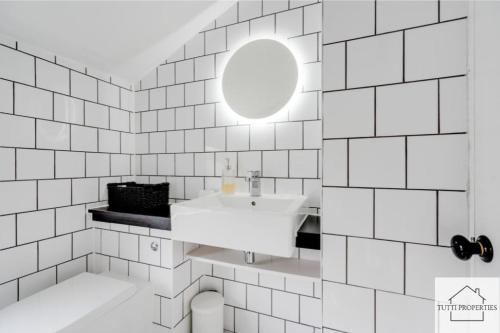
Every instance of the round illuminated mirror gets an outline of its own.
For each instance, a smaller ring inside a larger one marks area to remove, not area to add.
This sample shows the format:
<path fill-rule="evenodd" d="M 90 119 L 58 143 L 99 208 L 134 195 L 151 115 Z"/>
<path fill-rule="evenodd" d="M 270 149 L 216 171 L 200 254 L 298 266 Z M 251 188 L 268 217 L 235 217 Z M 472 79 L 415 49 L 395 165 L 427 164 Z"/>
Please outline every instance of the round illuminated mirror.
<path fill-rule="evenodd" d="M 225 68 L 222 79 L 222 89 L 225 101 L 233 111 L 245 118 L 256 119 L 269 117 L 283 108 L 293 95 L 297 86 L 298 76 L 298 68 L 296 59 L 289 49 L 279 41 L 268 39 L 259 39 L 245 44 L 232 55 Z"/>

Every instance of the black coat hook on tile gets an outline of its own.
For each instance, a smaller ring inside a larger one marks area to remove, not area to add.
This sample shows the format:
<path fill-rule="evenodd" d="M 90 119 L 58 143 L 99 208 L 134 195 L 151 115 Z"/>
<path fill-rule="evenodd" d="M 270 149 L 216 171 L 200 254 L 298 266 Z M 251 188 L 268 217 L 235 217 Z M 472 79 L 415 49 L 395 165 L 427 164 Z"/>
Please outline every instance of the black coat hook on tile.
<path fill-rule="evenodd" d="M 491 262 L 493 258 L 493 247 L 491 242 L 487 236 L 481 235 L 476 239 L 472 238 L 470 242 L 466 237 L 459 235 L 454 235 L 451 240 L 451 246 L 452 250 L 456 257 L 462 260 L 467 260 L 471 258 L 475 254 L 479 255 L 481 259 L 485 262 Z"/>

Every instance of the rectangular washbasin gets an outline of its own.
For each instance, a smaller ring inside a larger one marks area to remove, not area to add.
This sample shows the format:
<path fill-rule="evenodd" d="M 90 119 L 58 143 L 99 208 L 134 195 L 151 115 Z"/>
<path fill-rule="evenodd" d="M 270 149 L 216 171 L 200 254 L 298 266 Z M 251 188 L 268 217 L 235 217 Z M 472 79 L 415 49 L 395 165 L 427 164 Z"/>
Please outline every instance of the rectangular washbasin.
<path fill-rule="evenodd" d="M 176 240 L 265 254 L 286 257 L 292 257 L 295 247 L 295 236 L 304 216 L 300 214 L 300 209 L 306 200 L 306 196 L 286 195 L 265 195 L 258 197 L 252 197 L 246 194 L 223 195 L 225 194 L 218 193 L 175 204 L 171 205 L 172 238 Z"/>

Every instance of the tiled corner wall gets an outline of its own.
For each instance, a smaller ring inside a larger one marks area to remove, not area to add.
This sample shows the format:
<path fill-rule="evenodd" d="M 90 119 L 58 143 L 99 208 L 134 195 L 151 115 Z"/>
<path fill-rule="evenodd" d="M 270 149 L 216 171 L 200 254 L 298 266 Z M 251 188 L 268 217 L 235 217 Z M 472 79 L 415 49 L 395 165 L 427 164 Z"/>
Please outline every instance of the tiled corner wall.
<path fill-rule="evenodd" d="M 163 332 L 190 333 L 190 303 L 193 297 L 201 291 L 212 290 L 220 292 L 225 298 L 224 315 L 224 329 L 229 332 L 242 332 L 279 333 L 290 332 L 319 333 L 321 326 L 321 280 L 294 278 L 280 274 L 261 271 L 252 271 L 210 264 L 188 259 L 185 254 L 193 249 L 196 245 L 171 240 L 170 232 L 146 228 L 98 222 L 93 222 L 96 228 L 95 255 L 95 264 L 91 270 L 96 273 L 105 271 L 149 281 L 153 284 L 155 291 L 153 324 L 154 332 Z M 318 260 L 316 251 L 310 251 L 308 260 Z M 151 250 L 154 244 L 158 245 L 158 251 Z"/>
<path fill-rule="evenodd" d="M 154 182 L 169 180 L 171 187 L 171 197 L 176 200 L 192 199 L 203 189 L 220 189 L 219 180 L 224 158 L 229 158 L 238 180 L 237 187 L 239 191 L 249 191 L 244 179 L 248 170 L 261 170 L 262 176 L 263 193 L 276 193 L 309 194 L 311 198 L 308 207 L 319 208 L 321 185 L 321 134 L 320 92 L 321 88 L 321 4 L 314 1 L 259 1 L 240 1 L 181 48 L 162 65 L 158 67 L 138 84 L 140 88 L 136 93 L 136 127 L 138 131 L 136 138 L 137 153 L 136 166 L 140 180 Z M 230 110 L 224 109 L 218 87 L 223 63 L 229 53 L 250 38 L 273 36 L 285 40 L 296 49 L 303 75 L 300 92 L 294 104 L 275 121 L 262 124 L 247 124 L 236 118 Z"/>
<path fill-rule="evenodd" d="M 264 193 L 307 194 L 311 198 L 307 205 L 313 212 L 317 212 L 320 204 L 321 176 L 321 4 L 316 1 L 244 1 L 237 3 L 136 85 L 140 88 L 136 93 L 136 167 L 138 180 L 150 183 L 168 181 L 171 185 L 171 197 L 174 201 L 194 199 L 200 190 L 219 189 L 223 158 L 229 158 L 235 171 L 238 191 L 249 191 L 244 179 L 248 170 L 261 170 Z M 219 290 L 225 297 L 225 331 L 241 333 L 319 332 L 321 325 L 321 283 L 275 275 L 205 264 L 189 260 L 193 268 L 192 282 L 201 290 Z M 295 103 L 279 117 L 267 123 L 249 124 L 234 117 L 230 110 L 224 109 L 218 87 L 224 61 L 228 54 L 244 42 L 253 38 L 274 36 L 285 41 L 296 51 L 301 68 L 303 80 Z M 319 251 L 298 251 L 296 255 L 305 260 L 320 260 Z M 170 326 L 162 324 L 154 327 L 167 332 Z"/>
<path fill-rule="evenodd" d="M 98 273 L 106 271 L 151 282 L 154 288 L 154 299 L 153 332 L 164 332 L 189 333 L 191 325 L 190 308 L 191 299 L 200 291 L 200 277 L 206 272 L 205 265 L 187 259 L 184 254 L 194 247 L 190 244 L 171 240 L 170 231 L 168 231 L 109 223 L 94 222 L 95 230 L 95 261 L 91 271 Z"/>
<path fill-rule="evenodd" d="M 308 279 L 301 277 L 291 277 L 283 274 L 271 273 L 264 271 L 251 271 L 228 266 L 210 265 L 205 265 L 205 272 L 200 281 L 200 290 L 215 290 L 221 293 L 225 298 L 224 315 L 224 328 L 226 332 L 247 333 L 320 333 L 322 324 L 321 319 L 321 279 Z"/>
<path fill-rule="evenodd" d="M 131 162 L 134 151 L 133 135 L 130 130 L 133 107 L 133 91 L 122 83 L 116 83 L 109 77 L 93 71 L 71 61 L 7 38 L 0 38 L 0 308 L 88 269 L 93 246 L 91 225 L 87 219 L 86 212 L 88 206 L 106 200 L 106 183 L 128 179 L 132 173 Z"/>
<path fill-rule="evenodd" d="M 449 240 L 453 234 L 467 234 L 467 210 L 466 193 L 468 177 L 467 136 L 467 3 L 450 1 L 324 1 L 323 6 L 323 153 L 323 301 L 323 324 L 325 332 L 359 332 L 363 333 L 414 332 L 433 332 L 433 302 L 434 276 L 467 276 L 468 264 L 454 258 L 449 247 Z"/>

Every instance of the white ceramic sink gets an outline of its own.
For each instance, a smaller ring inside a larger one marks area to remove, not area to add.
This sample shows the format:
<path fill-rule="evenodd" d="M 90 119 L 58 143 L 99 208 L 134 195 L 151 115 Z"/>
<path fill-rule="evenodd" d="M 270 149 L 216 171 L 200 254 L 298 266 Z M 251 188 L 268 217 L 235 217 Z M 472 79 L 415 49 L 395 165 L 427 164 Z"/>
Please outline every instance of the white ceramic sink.
<path fill-rule="evenodd" d="M 176 240 L 226 248 L 285 257 L 291 257 L 294 251 L 296 234 L 304 216 L 298 212 L 306 200 L 306 196 L 278 195 L 264 195 L 260 197 L 252 197 L 247 194 L 241 194 L 225 195 L 218 193 L 171 205 L 172 238 Z"/>

